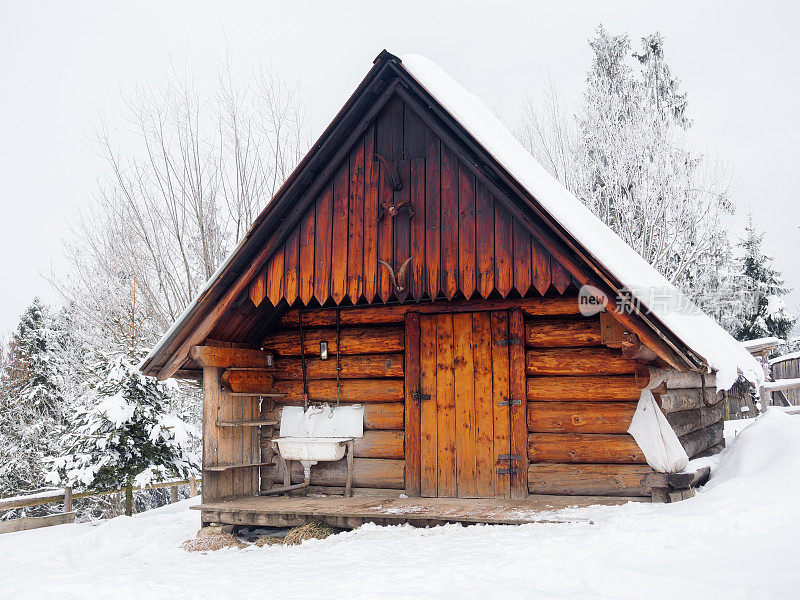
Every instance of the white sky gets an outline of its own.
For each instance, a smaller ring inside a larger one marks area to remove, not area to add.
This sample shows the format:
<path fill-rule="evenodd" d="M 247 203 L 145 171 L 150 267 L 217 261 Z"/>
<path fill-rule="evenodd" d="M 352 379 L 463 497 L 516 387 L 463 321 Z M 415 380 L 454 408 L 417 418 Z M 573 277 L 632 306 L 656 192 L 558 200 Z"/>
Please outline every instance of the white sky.
<path fill-rule="evenodd" d="M 800 4 L 740 2 L 503 2 L 483 0 L 479 2 L 293 2 L 25 2 L 0 1 L 0 289 L 0 331 L 13 328 L 20 313 L 36 293 L 51 301 L 58 298 L 41 275 L 59 263 L 70 220 L 79 206 L 89 203 L 95 180 L 106 168 L 90 142 L 91 124 L 101 112 L 112 126 L 121 124 L 124 112 L 119 89 L 158 80 L 171 58 L 192 71 L 200 84 L 212 80 L 227 42 L 238 71 L 245 73 L 259 63 L 269 63 L 276 72 L 300 79 L 314 134 L 318 135 L 353 90 L 383 47 L 396 54 L 414 52 L 430 57 L 509 122 L 516 122 L 525 92 L 538 92 L 549 77 L 569 96 L 579 95 L 591 54 L 586 42 L 601 21 L 612 32 L 628 31 L 634 41 L 658 29 L 666 38 L 666 59 L 688 93 L 696 140 L 727 160 L 734 169 L 736 203 L 742 219 L 748 206 L 755 211 L 758 225 L 767 230 L 767 248 L 794 289 L 789 305 L 794 309 L 800 301 L 800 260 L 798 252 L 800 209 L 795 190 L 800 152 L 800 112 L 796 109 L 800 80 L 795 47 Z"/>

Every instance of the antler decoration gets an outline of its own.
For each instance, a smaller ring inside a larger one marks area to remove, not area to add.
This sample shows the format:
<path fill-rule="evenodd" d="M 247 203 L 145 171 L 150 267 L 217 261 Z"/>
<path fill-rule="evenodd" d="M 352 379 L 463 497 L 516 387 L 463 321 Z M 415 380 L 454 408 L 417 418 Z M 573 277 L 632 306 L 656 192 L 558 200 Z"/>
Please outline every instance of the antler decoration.
<path fill-rule="evenodd" d="M 380 154 L 374 153 L 374 160 L 378 160 L 383 166 L 388 182 L 388 183 L 392 190 L 397 191 L 402 190 L 403 184 L 399 170 L 399 160 L 395 160 L 393 165 L 389 160 Z"/>
<path fill-rule="evenodd" d="M 378 262 L 384 266 L 387 270 L 391 279 L 393 287 L 399 292 L 404 291 L 407 285 L 407 275 L 409 266 L 412 259 L 411 256 L 404 261 L 396 275 L 391 265 L 386 261 L 379 259 Z"/>

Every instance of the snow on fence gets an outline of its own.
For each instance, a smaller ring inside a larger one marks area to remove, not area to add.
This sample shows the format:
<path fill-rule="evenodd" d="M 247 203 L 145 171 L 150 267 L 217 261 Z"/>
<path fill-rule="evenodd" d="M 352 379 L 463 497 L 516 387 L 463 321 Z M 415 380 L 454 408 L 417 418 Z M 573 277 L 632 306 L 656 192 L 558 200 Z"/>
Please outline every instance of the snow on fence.
<path fill-rule="evenodd" d="M 104 490 L 100 491 L 93 490 L 74 493 L 70 488 L 64 488 L 26 495 L 4 498 L 0 498 L 0 512 L 17 508 L 24 508 L 59 502 L 64 502 L 63 513 L 39 517 L 26 517 L 0 522 L 0 534 L 74 522 L 75 514 L 72 509 L 72 502 L 76 499 L 122 493 L 125 489 Z M 201 479 L 190 478 L 183 480 L 161 482 L 146 486 L 132 488 L 138 491 L 149 489 L 170 488 L 170 503 L 178 502 L 178 486 L 183 485 L 189 485 L 191 497 L 198 496 L 198 483 L 202 483 Z"/>
<path fill-rule="evenodd" d="M 777 357 L 769 361 L 771 369 L 772 376 L 776 381 L 781 380 L 796 379 L 800 378 L 800 353 L 796 352 L 791 354 Z M 785 399 L 789 405 L 796 406 L 800 405 L 800 388 L 778 390 L 773 395 L 773 403 L 777 405 L 781 404 L 780 400 Z"/>

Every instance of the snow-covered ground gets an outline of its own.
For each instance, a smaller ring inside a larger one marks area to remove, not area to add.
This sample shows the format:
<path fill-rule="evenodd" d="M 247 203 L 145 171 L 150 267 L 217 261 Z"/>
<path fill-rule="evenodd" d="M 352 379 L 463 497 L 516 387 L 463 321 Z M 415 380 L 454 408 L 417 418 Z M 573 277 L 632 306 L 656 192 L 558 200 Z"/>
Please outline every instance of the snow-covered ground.
<path fill-rule="evenodd" d="M 517 526 L 447 526 L 428 529 L 368 526 L 322 540 L 305 541 L 301 546 L 228 549 L 206 554 L 185 552 L 179 545 L 197 532 L 200 514 L 188 510 L 189 500 L 130 518 L 120 517 L 96 525 L 74 524 L 0 536 L 0 598 L 254 598 L 368 598 L 377 597 L 556 598 L 787 598 L 800 596 L 800 510 L 800 418 L 772 409 L 738 433 L 728 449 L 719 457 L 710 481 L 695 498 L 671 505 L 631 503 L 620 507 L 594 507 L 561 511 L 558 517 L 582 519 L 572 523 Z"/>

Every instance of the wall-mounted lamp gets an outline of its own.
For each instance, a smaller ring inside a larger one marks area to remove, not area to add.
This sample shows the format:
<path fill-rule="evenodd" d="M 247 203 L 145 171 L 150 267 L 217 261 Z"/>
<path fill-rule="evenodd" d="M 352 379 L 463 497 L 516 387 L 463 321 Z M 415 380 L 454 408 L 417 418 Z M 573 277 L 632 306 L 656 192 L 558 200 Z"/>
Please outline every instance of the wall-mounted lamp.
<path fill-rule="evenodd" d="M 328 358 L 328 343 L 325 341 L 320 341 L 320 359 L 323 360 L 327 360 Z"/>

